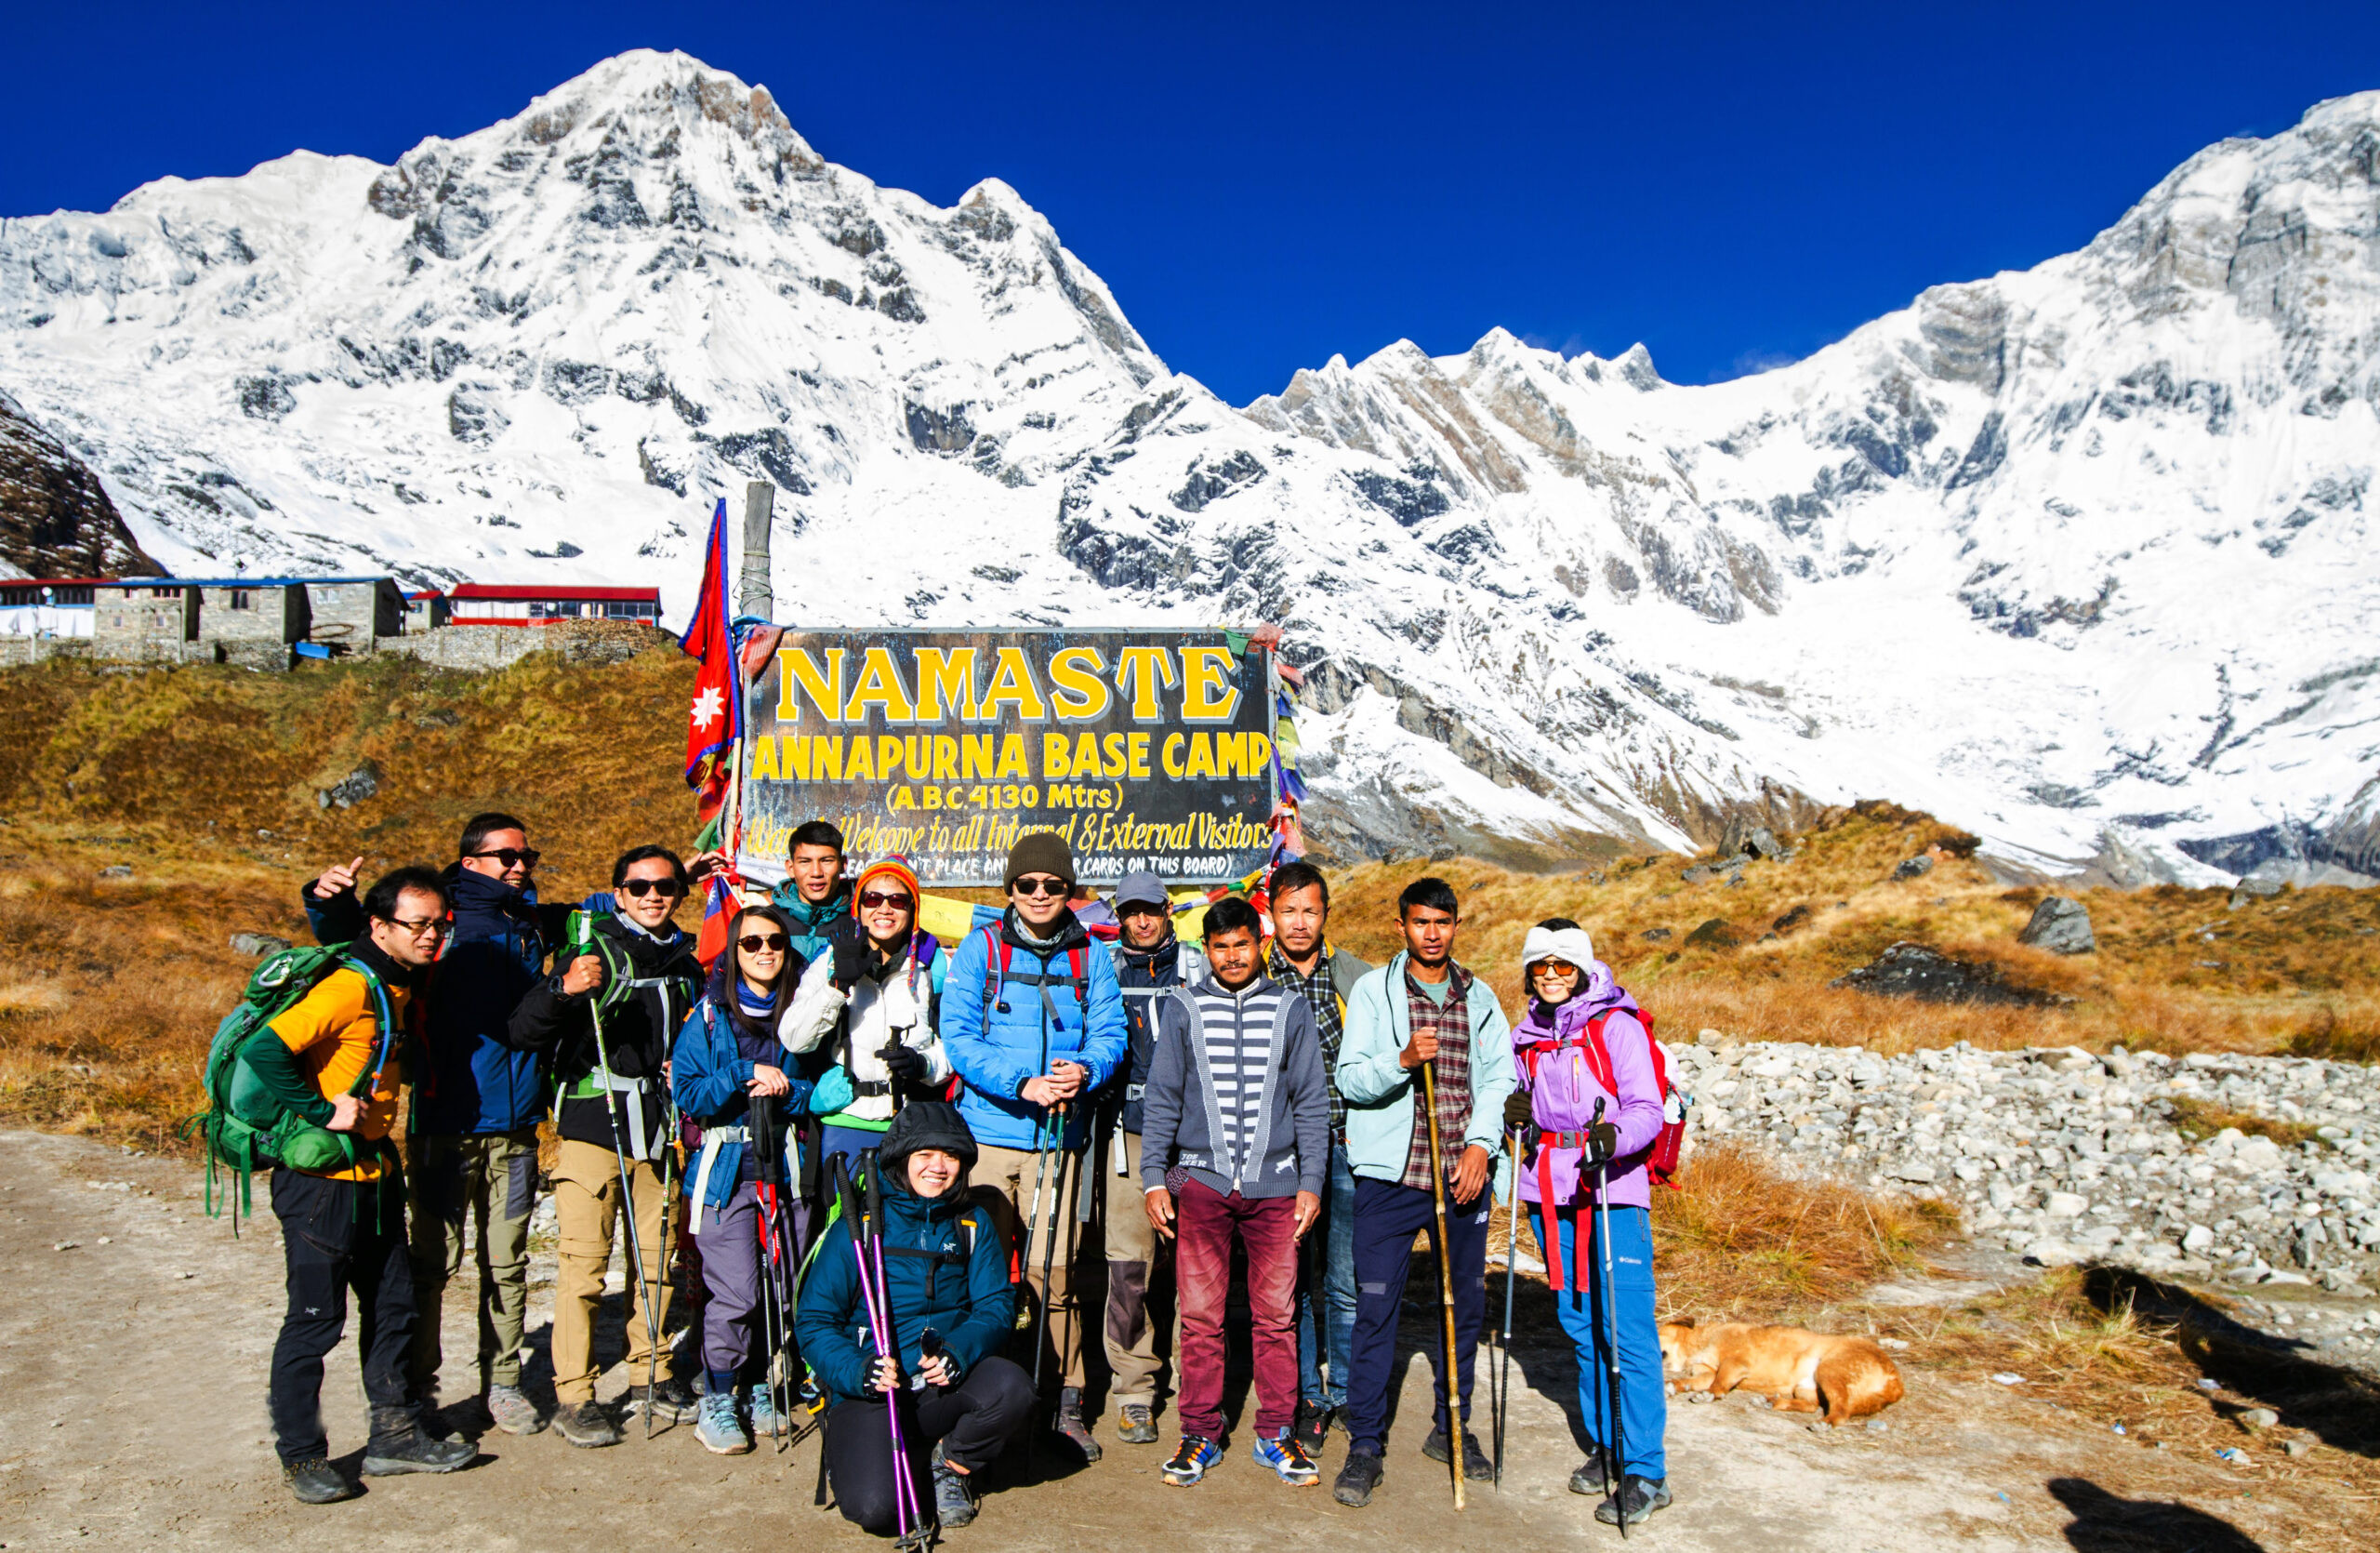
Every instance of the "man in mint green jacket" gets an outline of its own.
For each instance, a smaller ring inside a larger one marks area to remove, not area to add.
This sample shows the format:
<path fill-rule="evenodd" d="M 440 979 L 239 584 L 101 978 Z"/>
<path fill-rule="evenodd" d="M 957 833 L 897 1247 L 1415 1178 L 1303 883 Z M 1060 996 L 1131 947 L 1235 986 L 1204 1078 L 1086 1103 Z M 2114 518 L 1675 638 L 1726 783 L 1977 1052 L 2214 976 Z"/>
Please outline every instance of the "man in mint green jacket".
<path fill-rule="evenodd" d="M 1416 1231 L 1426 1231 L 1452 1276 L 1463 1465 L 1470 1480 L 1492 1478 L 1492 1465 L 1468 1427 L 1475 1348 L 1485 1312 L 1485 1254 L 1505 1101 L 1516 1085 L 1508 1023 L 1491 989 L 1452 959 L 1461 909 L 1454 890 L 1443 880 L 1424 877 L 1405 888 L 1398 904 L 1406 949 L 1359 982 L 1349 1000 L 1335 1082 L 1347 1104 L 1346 1148 L 1355 1182 L 1355 1259 L 1357 1302 L 1347 1392 L 1351 1450 L 1333 1489 L 1338 1501 L 1355 1507 L 1367 1504 L 1381 1477 L 1398 1314 Z M 1433 1066 L 1447 1201 L 1446 1245 L 1438 1245 L 1428 1118 L 1421 1104 L 1423 1065 Z M 1443 1344 L 1425 1344 L 1438 1384 L 1435 1427 L 1422 1448 L 1426 1457 L 1446 1464 L 1454 1449 Z"/>

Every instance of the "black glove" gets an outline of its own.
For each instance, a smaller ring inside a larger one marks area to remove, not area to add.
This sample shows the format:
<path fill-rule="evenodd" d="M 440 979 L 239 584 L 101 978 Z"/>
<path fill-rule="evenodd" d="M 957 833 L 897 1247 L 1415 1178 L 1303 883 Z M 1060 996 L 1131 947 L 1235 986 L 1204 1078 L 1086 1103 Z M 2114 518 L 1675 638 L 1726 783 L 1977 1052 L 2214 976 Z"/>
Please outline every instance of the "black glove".
<path fill-rule="evenodd" d="M 1607 1122 L 1593 1123 L 1582 1132 L 1585 1141 L 1582 1165 L 1591 1167 L 1614 1159 L 1617 1151 L 1617 1132 L 1614 1124 Z"/>
<path fill-rule="evenodd" d="M 1503 1118 L 1506 1130 L 1519 1130 L 1528 1127 L 1533 1122 L 1533 1098 L 1527 1092 L 1515 1089 L 1508 1097 L 1504 1105 Z"/>
<path fill-rule="evenodd" d="M 930 1069 L 923 1054 L 895 1039 L 877 1053 L 894 1078 L 915 1083 L 926 1082 Z"/>
<path fill-rule="evenodd" d="M 854 986 L 866 970 L 867 948 L 856 936 L 837 938 L 832 945 L 833 967 L 829 976 L 834 986 L 847 992 Z"/>

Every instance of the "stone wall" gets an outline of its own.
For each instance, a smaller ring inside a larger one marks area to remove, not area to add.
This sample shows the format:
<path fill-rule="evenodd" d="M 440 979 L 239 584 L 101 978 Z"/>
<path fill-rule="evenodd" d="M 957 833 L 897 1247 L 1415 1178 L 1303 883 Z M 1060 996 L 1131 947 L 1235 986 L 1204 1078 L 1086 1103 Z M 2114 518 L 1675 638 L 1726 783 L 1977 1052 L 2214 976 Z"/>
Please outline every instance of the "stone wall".
<path fill-rule="evenodd" d="M 623 661 L 648 648 L 672 642 L 668 633 L 643 623 L 602 620 L 565 620 L 544 626 L 444 625 L 422 633 L 377 638 L 377 651 L 409 654 L 439 667 L 482 670 L 502 669 L 536 651 L 555 651 L 568 661 L 599 664 Z"/>
<path fill-rule="evenodd" d="M 1678 1087 L 1694 1095 L 1693 1135 L 1753 1143 L 1819 1173 L 1945 1199 L 1963 1208 L 1970 1229 L 2044 1265 L 2116 1261 L 2160 1275 L 2217 1278 L 2239 1283 L 2321 1283 L 2336 1291 L 2366 1294 L 2380 1278 L 2380 1069 L 2319 1059 L 2222 1054 L 2095 1055 L 2070 1047 L 1993 1053 L 1961 1044 L 1887 1057 L 1859 1049 L 1736 1042 L 1709 1030 L 1695 1046 L 1673 1046 Z M 2207 1137 L 2182 1103 L 2260 1118 L 2310 1135 L 2294 1147 L 2229 1128 Z"/>
<path fill-rule="evenodd" d="M 282 647 L 307 635 L 306 591 L 302 586 L 198 587 L 198 638 L 202 646 L 239 644 L 244 652 L 260 644 Z M 210 650 L 198 656 L 198 660 L 228 661 Z"/>

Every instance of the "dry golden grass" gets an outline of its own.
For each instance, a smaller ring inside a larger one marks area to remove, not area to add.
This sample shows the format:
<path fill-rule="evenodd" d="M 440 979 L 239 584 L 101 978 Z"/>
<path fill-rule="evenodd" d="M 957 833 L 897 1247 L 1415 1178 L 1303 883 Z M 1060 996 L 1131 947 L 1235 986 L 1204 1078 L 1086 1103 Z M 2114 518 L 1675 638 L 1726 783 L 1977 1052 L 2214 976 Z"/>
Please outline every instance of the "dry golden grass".
<path fill-rule="evenodd" d="M 2289 1149 L 2320 1139 L 2316 1124 L 2271 1119 L 2192 1097 L 2178 1096 L 2170 1100 L 2172 1122 L 2183 1136 L 2196 1140 L 2212 1137 L 2227 1129 L 2235 1129 L 2243 1134 L 2264 1136 Z"/>
<path fill-rule="evenodd" d="M 1741 1037 L 1906 1051 L 1965 1041 L 1994 1049 L 2037 1045 L 2303 1053 L 2366 1058 L 2380 1045 L 2380 900 L 2373 893 L 2315 888 L 2228 910 L 2227 891 L 2172 888 L 2071 891 L 2090 906 L 2099 948 L 2092 956 L 2062 957 L 2016 942 L 2044 889 L 2003 887 L 1967 855 L 1972 840 L 1923 816 L 1879 804 L 1837 814 L 1792 839 L 1797 854 L 1786 863 L 1752 862 L 1738 885 L 1681 881 L 1688 858 L 1628 857 L 1594 873 L 1528 875 L 1470 859 L 1365 865 L 1334 881 L 1334 938 L 1374 959 L 1395 949 L 1395 899 L 1404 885 L 1427 873 L 1448 879 L 1465 905 L 1461 958 L 1484 973 L 1510 1011 L 1517 1006 L 1519 942 L 1535 921 L 1565 915 L 1587 925 L 1602 955 L 1672 1037 L 1712 1027 Z M 2007 981 L 2073 1000 L 2050 1008 L 1991 1008 L 1881 999 L 1829 984 L 1904 938 L 1995 967 Z M 1936 857 L 1932 870 L 1911 881 L 1890 877 L 1897 863 L 1921 854 Z M 1697 929 L 1715 922 L 1735 944 L 1689 943 Z"/>
<path fill-rule="evenodd" d="M 367 874 L 403 862 L 450 860 L 462 820 L 483 807 L 521 813 L 547 856 L 539 877 L 547 891 L 571 896 L 607 881 L 610 859 L 637 842 L 688 843 L 693 808 L 679 776 L 681 714 L 693 664 L 666 647 L 611 667 L 575 667 L 541 656 L 493 675 L 462 675 L 392 657 L 266 676 L 214 666 L 120 673 L 65 662 L 0 674 L 0 721 L 35 733 L 0 747 L 0 1121 L 84 1133 L 155 1150 L 175 1149 L 172 1127 L 201 1105 L 196 1074 L 208 1039 L 253 965 L 229 949 L 231 933 L 258 930 L 305 942 L 298 886 L 324 864 L 364 855 Z M 379 792 L 351 809 L 320 808 L 315 794 L 369 761 L 382 774 Z M 134 868 L 129 882 L 96 877 L 115 862 Z"/>

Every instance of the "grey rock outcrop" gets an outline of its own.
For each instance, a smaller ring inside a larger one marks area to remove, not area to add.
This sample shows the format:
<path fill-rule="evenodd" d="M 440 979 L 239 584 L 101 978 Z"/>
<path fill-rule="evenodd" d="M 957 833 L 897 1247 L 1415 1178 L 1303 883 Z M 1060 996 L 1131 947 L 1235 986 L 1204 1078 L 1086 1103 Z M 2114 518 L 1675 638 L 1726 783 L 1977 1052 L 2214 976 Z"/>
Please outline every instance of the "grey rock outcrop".
<path fill-rule="evenodd" d="M 2019 942 L 2063 955 L 2076 955 L 2095 952 L 2096 942 L 2088 909 L 2080 901 L 2061 896 L 2050 896 L 2040 901 L 2019 936 Z"/>

